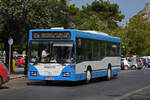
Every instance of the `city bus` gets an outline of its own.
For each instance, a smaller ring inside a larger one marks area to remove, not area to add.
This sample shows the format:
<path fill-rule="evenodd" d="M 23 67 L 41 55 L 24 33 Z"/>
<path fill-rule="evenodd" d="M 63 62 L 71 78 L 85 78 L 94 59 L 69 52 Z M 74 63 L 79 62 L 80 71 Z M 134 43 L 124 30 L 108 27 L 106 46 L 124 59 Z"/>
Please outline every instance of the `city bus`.
<path fill-rule="evenodd" d="M 121 46 L 121 42 L 120 38 L 114 37 L 111 36 L 105 33 L 101 32 L 86 30 L 61 29 L 60 29 L 55 28 L 53 29 L 34 29 L 29 31 L 28 52 L 28 79 L 31 80 L 37 80 L 58 81 L 79 81 L 84 80 L 87 84 L 91 79 L 101 77 L 106 77 L 109 81 L 113 76 L 117 76 L 120 71 L 120 66 Z M 46 54 L 48 55 L 44 58 L 42 54 Z M 43 49 L 45 49 L 44 53 L 43 53 Z"/>

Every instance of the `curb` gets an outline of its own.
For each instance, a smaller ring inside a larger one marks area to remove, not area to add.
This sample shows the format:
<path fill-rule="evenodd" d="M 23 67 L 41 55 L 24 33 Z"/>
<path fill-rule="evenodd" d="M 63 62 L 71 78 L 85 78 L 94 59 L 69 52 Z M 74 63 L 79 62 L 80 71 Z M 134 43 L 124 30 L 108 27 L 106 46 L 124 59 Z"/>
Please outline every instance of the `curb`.
<path fill-rule="evenodd" d="M 25 77 L 25 75 L 20 76 L 13 77 L 11 78 L 10 76 L 10 80 L 13 80 Z"/>

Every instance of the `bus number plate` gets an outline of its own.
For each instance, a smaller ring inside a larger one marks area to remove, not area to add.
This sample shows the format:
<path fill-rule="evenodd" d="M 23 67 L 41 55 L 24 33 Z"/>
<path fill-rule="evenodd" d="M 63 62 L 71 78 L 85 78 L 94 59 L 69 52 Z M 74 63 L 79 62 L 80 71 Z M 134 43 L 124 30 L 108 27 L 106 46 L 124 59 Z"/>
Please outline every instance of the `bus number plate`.
<path fill-rule="evenodd" d="M 54 77 L 47 77 L 46 80 L 54 80 Z"/>

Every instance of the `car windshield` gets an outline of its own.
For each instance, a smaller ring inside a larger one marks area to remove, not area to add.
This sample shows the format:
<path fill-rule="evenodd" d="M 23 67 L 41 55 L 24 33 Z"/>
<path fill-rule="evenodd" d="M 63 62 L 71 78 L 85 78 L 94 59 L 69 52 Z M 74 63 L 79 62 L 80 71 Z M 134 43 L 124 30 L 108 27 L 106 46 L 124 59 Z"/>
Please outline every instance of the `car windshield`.
<path fill-rule="evenodd" d="M 73 61 L 73 55 L 74 51 L 73 48 L 73 44 L 72 40 L 71 42 L 64 42 L 58 41 L 60 42 L 48 41 L 49 42 L 45 41 L 32 41 L 30 44 L 30 52 L 29 61 L 34 63 L 35 62 L 39 63 L 39 62 L 43 63 L 47 62 L 45 63 L 69 63 Z"/>

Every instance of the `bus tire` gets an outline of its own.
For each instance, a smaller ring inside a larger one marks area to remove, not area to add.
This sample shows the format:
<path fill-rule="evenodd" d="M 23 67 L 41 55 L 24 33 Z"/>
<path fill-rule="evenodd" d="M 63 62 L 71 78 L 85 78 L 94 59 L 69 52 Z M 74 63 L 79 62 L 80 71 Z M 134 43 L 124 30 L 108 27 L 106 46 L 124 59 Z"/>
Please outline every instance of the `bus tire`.
<path fill-rule="evenodd" d="M 112 72 L 111 67 L 108 67 L 107 72 L 107 80 L 111 80 L 112 76 Z"/>
<path fill-rule="evenodd" d="M 87 84 L 91 81 L 92 75 L 91 74 L 91 70 L 88 68 L 86 72 L 86 78 L 85 83 Z"/>

